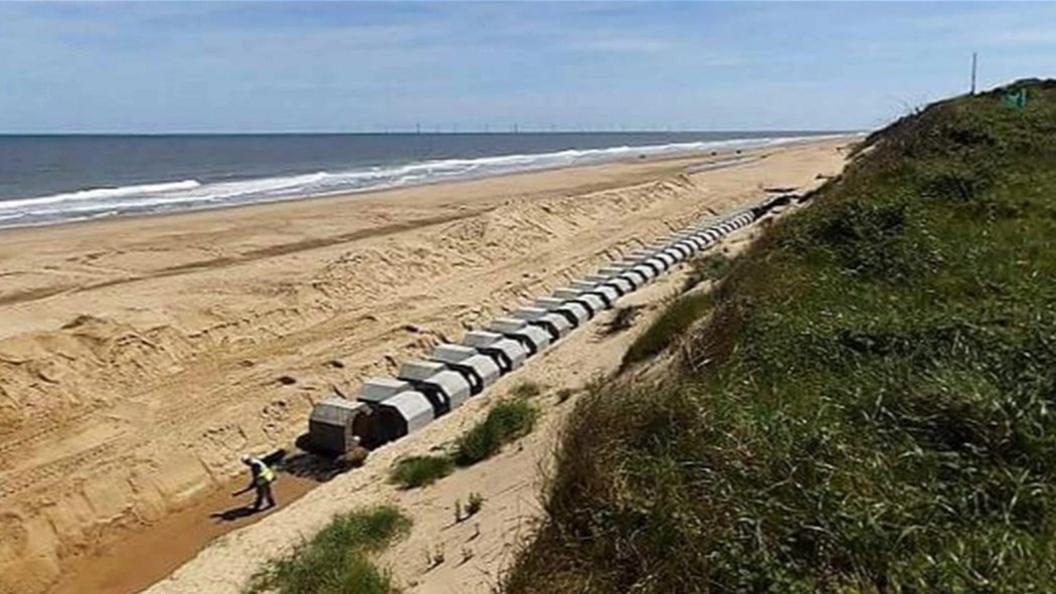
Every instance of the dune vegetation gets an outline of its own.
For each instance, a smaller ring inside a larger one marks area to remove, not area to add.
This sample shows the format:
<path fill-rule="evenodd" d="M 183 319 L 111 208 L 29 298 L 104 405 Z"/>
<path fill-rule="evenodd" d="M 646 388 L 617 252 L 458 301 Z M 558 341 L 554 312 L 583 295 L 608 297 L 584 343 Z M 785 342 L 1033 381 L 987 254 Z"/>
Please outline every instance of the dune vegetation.
<path fill-rule="evenodd" d="M 810 206 L 780 220 L 731 268 L 713 295 L 704 330 L 687 336 L 697 344 L 672 364 L 662 384 L 643 386 L 615 379 L 598 385 L 578 400 L 557 452 L 557 465 L 546 495 L 545 524 L 517 560 L 504 585 L 508 593 L 850 592 L 1056 592 L 1056 413 L 1056 281 L 1056 81 L 1022 81 L 1010 86 L 1028 91 L 1025 108 L 1004 100 L 1009 88 L 932 104 L 863 139 L 845 173 L 813 194 Z M 687 325 L 669 324 L 655 343 L 672 343 Z"/>
<path fill-rule="evenodd" d="M 298 546 L 290 555 L 273 561 L 255 575 L 245 590 L 247 594 L 268 592 L 278 594 L 396 594 L 398 590 L 388 572 L 375 566 L 372 556 L 406 534 L 412 522 L 398 510 L 388 505 L 351 512 L 337 516 L 322 530 L 311 539 Z"/>
<path fill-rule="evenodd" d="M 486 417 L 457 438 L 448 452 L 408 457 L 397 461 L 390 471 L 390 481 L 405 489 L 427 486 L 449 475 L 458 467 L 467 467 L 489 458 L 498 453 L 504 445 L 530 433 L 534 427 L 538 417 L 538 408 L 529 401 L 530 397 L 541 393 L 542 388 L 536 384 L 519 384 L 513 391 L 515 397 L 495 404 Z"/>

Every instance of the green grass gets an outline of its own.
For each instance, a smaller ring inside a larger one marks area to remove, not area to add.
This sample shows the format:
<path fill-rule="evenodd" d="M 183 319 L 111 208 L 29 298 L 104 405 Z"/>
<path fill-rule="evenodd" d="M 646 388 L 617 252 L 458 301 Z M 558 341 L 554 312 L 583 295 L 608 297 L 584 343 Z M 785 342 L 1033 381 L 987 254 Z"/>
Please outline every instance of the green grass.
<path fill-rule="evenodd" d="M 279 594 L 394 594 L 398 592 L 389 575 L 375 566 L 369 556 L 382 550 L 409 530 L 410 521 L 395 508 L 383 506 L 336 516 L 333 521 L 310 540 L 297 547 L 291 555 L 271 563 L 252 578 L 246 592 L 252 594 L 271 592 Z"/>
<path fill-rule="evenodd" d="M 466 507 L 466 514 L 467 518 L 477 514 L 483 507 L 485 500 L 483 496 L 473 491 L 468 497 Z"/>
<path fill-rule="evenodd" d="M 390 470 L 390 481 L 405 489 L 417 488 L 429 485 L 450 474 L 454 469 L 454 465 L 449 456 L 443 455 L 422 455 L 399 459 Z"/>
<path fill-rule="evenodd" d="M 457 466 L 468 466 L 488 458 L 499 452 L 503 445 L 527 434 L 532 430 L 538 415 L 537 409 L 528 401 L 521 399 L 498 402 L 489 412 L 487 417 L 460 437 L 456 442 L 452 458 Z"/>
<path fill-rule="evenodd" d="M 730 271 L 734 260 L 722 253 L 713 253 L 702 257 L 692 259 L 689 263 L 691 267 L 683 286 L 683 292 L 689 291 L 705 281 L 719 281 Z"/>
<path fill-rule="evenodd" d="M 710 295 L 704 292 L 680 296 L 661 313 L 633 342 L 623 357 L 622 366 L 626 367 L 653 357 L 663 352 L 678 340 L 682 333 L 710 311 L 712 301 Z"/>
<path fill-rule="evenodd" d="M 538 416 L 538 409 L 527 399 L 542 392 L 538 384 L 524 383 L 513 389 L 522 397 L 498 402 L 489 412 L 485 419 L 468 430 L 457 439 L 451 452 L 438 455 L 422 455 L 399 459 L 390 470 L 390 481 L 406 489 L 428 486 L 452 473 L 456 466 L 462 467 L 469 466 L 491 457 L 500 451 L 503 445 L 527 434 L 533 429 Z"/>
<path fill-rule="evenodd" d="M 533 543 L 520 555 L 504 587 L 509 594 L 571 592 L 656 594 L 685 592 L 1010 593 L 1056 592 L 1056 327 L 1056 81 L 1030 84 L 1031 102 L 1022 113 L 1002 106 L 999 92 L 941 102 L 873 134 L 843 175 L 814 194 L 812 206 L 774 224 L 721 282 L 705 332 L 692 335 L 694 359 L 673 365 L 667 381 L 657 386 L 600 385 L 579 400 L 557 455 L 557 468 L 546 499 L 547 520 Z M 668 331 L 677 336 L 687 325 L 672 323 Z"/>

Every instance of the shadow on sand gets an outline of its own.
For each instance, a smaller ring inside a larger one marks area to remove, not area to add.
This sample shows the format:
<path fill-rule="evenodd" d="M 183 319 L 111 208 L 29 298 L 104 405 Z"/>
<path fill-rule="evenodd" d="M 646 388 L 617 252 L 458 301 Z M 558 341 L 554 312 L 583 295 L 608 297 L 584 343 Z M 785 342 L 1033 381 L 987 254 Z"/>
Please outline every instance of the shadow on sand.
<path fill-rule="evenodd" d="M 336 456 L 326 456 L 311 452 L 307 433 L 297 438 L 296 445 L 300 451 L 288 457 L 284 451 L 282 456 L 278 461 L 268 463 L 274 465 L 278 470 L 298 477 L 311 479 L 320 482 L 326 482 L 338 475 L 358 467 L 362 465 L 365 456 L 359 457 L 354 455 Z"/>
<path fill-rule="evenodd" d="M 247 505 L 229 509 L 222 512 L 211 513 L 209 517 L 214 519 L 218 522 L 232 522 L 242 518 L 244 518 L 263 511 Z"/>
<path fill-rule="evenodd" d="M 299 437 L 296 442 L 297 450 L 292 454 L 285 449 L 278 449 L 260 459 L 279 472 L 316 481 L 320 483 L 326 482 L 343 473 L 361 466 L 365 457 L 365 451 L 342 456 L 326 456 L 309 451 L 310 446 L 307 434 Z M 208 516 L 219 522 L 231 522 L 267 511 L 254 509 L 250 504 L 213 513 Z"/>

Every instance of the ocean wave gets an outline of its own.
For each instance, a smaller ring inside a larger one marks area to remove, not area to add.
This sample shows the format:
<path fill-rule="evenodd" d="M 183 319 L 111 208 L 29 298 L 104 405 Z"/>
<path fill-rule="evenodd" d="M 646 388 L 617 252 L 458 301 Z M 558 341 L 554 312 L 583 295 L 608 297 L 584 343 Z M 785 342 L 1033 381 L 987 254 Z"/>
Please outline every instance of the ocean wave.
<path fill-rule="evenodd" d="M 657 156 L 736 148 L 755 148 L 826 137 L 820 136 L 749 138 L 639 146 L 626 145 L 595 149 L 572 149 L 546 153 L 501 155 L 485 157 L 431 160 L 390 166 L 378 166 L 348 171 L 311 173 L 233 181 L 203 183 L 195 179 L 107 188 L 96 188 L 39 197 L 0 201 L 0 227 L 35 225 L 134 214 L 143 214 L 200 209 L 358 192 L 430 183 L 613 161 L 640 156 Z"/>
<path fill-rule="evenodd" d="M 196 180 L 186 180 L 175 182 L 166 182 L 116 187 L 88 189 L 40 197 L 0 201 L 0 210 L 6 210 L 28 207 L 84 201 L 113 199 L 144 194 L 159 193 L 192 189 L 201 187 L 201 183 Z"/>

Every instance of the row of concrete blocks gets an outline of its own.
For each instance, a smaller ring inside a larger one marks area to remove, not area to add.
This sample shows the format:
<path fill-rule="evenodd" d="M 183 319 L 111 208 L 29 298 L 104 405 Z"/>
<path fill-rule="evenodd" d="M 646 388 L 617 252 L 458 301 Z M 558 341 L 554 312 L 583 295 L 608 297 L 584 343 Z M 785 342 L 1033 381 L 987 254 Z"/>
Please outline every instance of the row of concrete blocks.
<path fill-rule="evenodd" d="M 719 222 L 695 226 L 661 241 L 631 252 L 623 260 L 610 264 L 531 304 L 492 321 L 485 329 L 468 332 L 460 344 L 445 343 L 436 346 L 427 358 L 403 363 L 394 378 L 375 378 L 365 381 L 355 401 L 336 396 L 325 399 L 314 406 L 309 423 L 310 441 L 316 450 L 340 455 L 356 445 L 374 448 L 413 432 L 462 405 L 467 399 L 480 393 L 503 375 L 520 367 L 527 359 L 540 353 L 604 310 L 613 307 L 620 298 L 644 286 L 679 263 L 716 244 L 721 237 L 750 224 L 769 210 L 764 205 L 738 213 Z"/>

